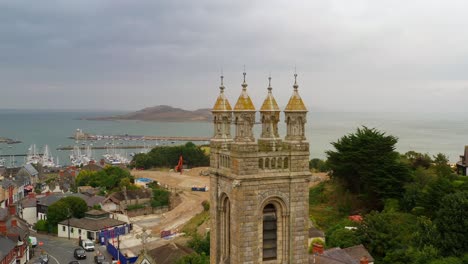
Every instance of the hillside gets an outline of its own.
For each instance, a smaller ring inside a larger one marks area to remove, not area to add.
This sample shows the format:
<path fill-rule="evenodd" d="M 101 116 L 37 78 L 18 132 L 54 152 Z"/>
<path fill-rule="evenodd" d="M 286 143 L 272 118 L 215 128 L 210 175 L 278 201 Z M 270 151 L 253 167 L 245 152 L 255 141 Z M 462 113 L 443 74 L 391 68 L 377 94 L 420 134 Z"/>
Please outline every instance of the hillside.
<path fill-rule="evenodd" d="M 88 120 L 132 120 L 153 121 L 176 122 L 185 122 L 189 121 L 200 122 L 207 122 L 211 120 L 211 114 L 210 109 L 200 109 L 192 111 L 186 110 L 165 105 L 158 105 L 160 106 L 149 107 L 138 111 L 125 114 L 107 117 L 85 118 Z"/>

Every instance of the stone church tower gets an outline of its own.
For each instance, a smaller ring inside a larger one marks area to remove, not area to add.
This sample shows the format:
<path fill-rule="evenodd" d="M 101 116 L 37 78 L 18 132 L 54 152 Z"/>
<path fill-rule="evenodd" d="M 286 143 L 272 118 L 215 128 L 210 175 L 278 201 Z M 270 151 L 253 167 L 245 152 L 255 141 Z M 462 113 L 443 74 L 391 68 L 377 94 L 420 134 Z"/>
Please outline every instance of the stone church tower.
<path fill-rule="evenodd" d="M 304 130 L 307 110 L 298 92 L 298 86 L 295 80 L 293 93 L 284 111 L 287 133 L 283 141 L 278 132 L 278 123 L 280 119 L 280 110 L 272 93 L 271 78 L 269 83 L 267 96 L 260 110 L 262 131 L 257 142 L 254 137 L 253 128 L 255 122 L 256 110 L 247 92 L 247 85 L 244 74 L 241 93 L 233 109 L 224 94 L 223 76 L 221 79 L 220 93 L 212 110 L 215 130 L 210 143 L 211 147 L 210 161 L 212 172 L 210 177 L 211 197 L 211 240 L 210 251 L 211 263 L 291 263 L 308 263 L 307 243 L 308 235 L 308 184 L 310 173 L 308 168 L 309 154 L 309 145 L 306 140 Z M 231 122 L 235 127 L 235 136 L 231 137 Z"/>

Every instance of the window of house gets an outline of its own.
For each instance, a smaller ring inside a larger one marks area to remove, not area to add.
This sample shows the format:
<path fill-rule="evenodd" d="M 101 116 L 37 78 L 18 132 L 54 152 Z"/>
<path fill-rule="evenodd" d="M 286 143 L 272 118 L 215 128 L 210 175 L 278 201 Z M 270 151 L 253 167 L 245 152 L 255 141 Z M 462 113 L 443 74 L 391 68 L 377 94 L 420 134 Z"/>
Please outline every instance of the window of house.
<path fill-rule="evenodd" d="M 71 228 L 71 233 L 75 232 L 74 231 L 74 228 Z"/>
<path fill-rule="evenodd" d="M 65 226 L 62 226 L 62 231 L 66 232 L 65 231 Z"/>

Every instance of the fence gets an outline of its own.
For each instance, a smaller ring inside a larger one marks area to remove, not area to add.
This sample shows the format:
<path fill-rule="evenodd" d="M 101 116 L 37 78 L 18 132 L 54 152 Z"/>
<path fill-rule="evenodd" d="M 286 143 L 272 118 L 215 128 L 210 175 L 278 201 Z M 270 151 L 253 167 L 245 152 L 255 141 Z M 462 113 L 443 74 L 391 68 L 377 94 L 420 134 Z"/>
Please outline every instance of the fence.
<path fill-rule="evenodd" d="M 168 206 L 163 206 L 154 208 L 150 206 L 146 206 L 148 207 L 136 209 L 128 211 L 127 210 L 127 215 L 128 217 L 132 217 L 150 214 L 161 214 L 166 212 L 169 210 Z"/>
<path fill-rule="evenodd" d="M 109 254 L 116 260 L 120 260 L 120 263 L 123 264 L 127 264 L 134 263 L 138 258 L 138 256 L 132 257 L 128 257 L 124 256 L 121 252 L 110 243 L 109 244 L 108 242 L 106 247 Z"/>

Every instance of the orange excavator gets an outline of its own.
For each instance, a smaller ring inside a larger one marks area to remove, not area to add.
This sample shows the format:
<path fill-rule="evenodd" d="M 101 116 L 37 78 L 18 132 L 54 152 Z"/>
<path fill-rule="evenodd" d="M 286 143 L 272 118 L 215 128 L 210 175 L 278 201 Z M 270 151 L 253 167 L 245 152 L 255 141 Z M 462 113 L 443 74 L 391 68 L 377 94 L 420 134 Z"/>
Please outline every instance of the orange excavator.
<path fill-rule="evenodd" d="M 180 172 L 181 175 L 183 172 L 183 159 L 182 155 L 180 155 L 179 160 L 177 166 L 175 166 L 175 172 Z"/>

